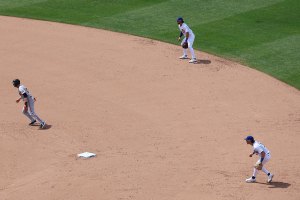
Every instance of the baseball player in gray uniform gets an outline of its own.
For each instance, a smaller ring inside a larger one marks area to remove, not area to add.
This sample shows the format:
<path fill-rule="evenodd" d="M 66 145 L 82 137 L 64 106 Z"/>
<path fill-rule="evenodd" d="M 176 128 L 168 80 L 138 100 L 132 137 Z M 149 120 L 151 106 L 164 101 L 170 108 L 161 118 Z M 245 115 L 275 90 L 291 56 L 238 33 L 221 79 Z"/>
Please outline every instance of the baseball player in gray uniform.
<path fill-rule="evenodd" d="M 30 122 L 29 125 L 34 125 L 37 120 L 40 124 L 40 128 L 44 128 L 46 124 L 44 120 L 43 120 L 35 113 L 34 108 L 34 103 L 36 100 L 29 92 L 27 88 L 23 85 L 22 86 L 19 79 L 16 79 L 12 81 L 14 87 L 18 88 L 19 94 L 21 97 L 15 101 L 17 102 L 15 103 L 19 103 L 22 98 L 24 102 L 24 106 L 22 111 L 25 116 L 29 118 Z"/>
<path fill-rule="evenodd" d="M 259 156 L 259 160 L 256 163 L 253 170 L 253 176 L 247 179 L 246 180 L 247 183 L 251 183 L 256 182 L 256 176 L 258 172 L 258 170 L 262 170 L 268 177 L 267 181 L 269 184 L 272 180 L 274 176 L 274 175 L 269 172 L 265 167 L 265 164 L 270 160 L 271 156 L 270 152 L 263 144 L 259 142 L 254 140 L 253 136 L 247 136 L 245 139 L 247 144 L 253 146 L 253 153 L 252 153 L 248 156 L 251 157 L 255 154 Z"/>

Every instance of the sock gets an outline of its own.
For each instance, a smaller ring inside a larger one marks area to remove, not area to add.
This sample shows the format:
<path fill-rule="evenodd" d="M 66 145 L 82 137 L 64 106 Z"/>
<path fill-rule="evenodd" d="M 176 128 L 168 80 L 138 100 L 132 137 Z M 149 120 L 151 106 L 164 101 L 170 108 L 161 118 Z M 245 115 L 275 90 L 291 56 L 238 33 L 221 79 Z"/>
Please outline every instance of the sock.
<path fill-rule="evenodd" d="M 271 173 L 264 167 L 263 166 L 262 171 L 267 175 Z"/>
<path fill-rule="evenodd" d="M 187 55 L 187 50 L 185 49 L 183 49 L 183 55 Z"/>
<path fill-rule="evenodd" d="M 194 51 L 192 47 L 189 47 L 189 49 L 191 53 L 192 59 L 196 59 Z"/>
<path fill-rule="evenodd" d="M 253 170 L 253 177 L 257 177 L 256 176 L 258 172 L 258 171 L 255 167 Z"/>

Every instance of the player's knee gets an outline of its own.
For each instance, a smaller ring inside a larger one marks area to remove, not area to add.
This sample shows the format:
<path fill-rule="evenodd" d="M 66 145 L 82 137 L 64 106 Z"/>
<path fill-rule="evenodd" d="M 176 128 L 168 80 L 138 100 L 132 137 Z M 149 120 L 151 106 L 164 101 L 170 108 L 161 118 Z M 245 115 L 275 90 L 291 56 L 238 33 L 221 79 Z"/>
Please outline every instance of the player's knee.
<path fill-rule="evenodd" d="M 36 114 L 33 112 L 31 112 L 30 115 L 34 117 L 36 117 Z"/>

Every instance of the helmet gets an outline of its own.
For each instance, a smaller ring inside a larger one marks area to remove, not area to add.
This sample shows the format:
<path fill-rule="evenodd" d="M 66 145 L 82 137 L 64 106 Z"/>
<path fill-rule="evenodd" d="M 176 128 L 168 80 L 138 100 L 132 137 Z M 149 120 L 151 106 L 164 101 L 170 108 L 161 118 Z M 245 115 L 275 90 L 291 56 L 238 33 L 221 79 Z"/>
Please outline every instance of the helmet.
<path fill-rule="evenodd" d="M 177 20 L 177 22 L 180 22 L 184 23 L 184 21 L 182 17 L 178 17 Z"/>
<path fill-rule="evenodd" d="M 18 87 L 16 86 L 20 85 L 20 80 L 18 79 L 14 79 L 12 82 L 14 87 Z"/>
<path fill-rule="evenodd" d="M 255 141 L 253 136 L 250 135 L 248 136 L 245 138 L 243 138 L 247 141 L 251 141 L 253 144 L 254 142 Z"/>

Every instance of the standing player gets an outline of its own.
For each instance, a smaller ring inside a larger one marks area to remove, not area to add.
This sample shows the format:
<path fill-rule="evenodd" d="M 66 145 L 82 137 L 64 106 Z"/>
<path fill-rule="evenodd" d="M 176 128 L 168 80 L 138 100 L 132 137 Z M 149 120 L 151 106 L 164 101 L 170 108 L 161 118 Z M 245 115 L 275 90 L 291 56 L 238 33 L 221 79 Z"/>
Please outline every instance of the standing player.
<path fill-rule="evenodd" d="M 20 80 L 18 79 L 16 79 L 12 81 L 14 87 L 18 88 L 19 94 L 21 97 L 15 101 L 17 102 L 15 103 L 19 103 L 22 98 L 24 102 L 24 106 L 22 111 L 24 115 L 28 117 L 29 118 L 31 122 L 30 121 L 29 125 L 35 125 L 33 124 L 37 121 L 36 120 L 40 123 L 40 128 L 44 128 L 46 124 L 43 120 L 39 118 L 39 117 L 34 111 L 34 105 L 35 99 L 29 92 L 25 86 L 20 84 Z"/>
<path fill-rule="evenodd" d="M 271 157 L 269 150 L 261 143 L 257 141 L 256 142 L 252 136 L 247 136 L 245 139 L 247 144 L 249 144 L 253 146 L 253 153 L 248 156 L 251 157 L 255 154 L 258 155 L 259 155 L 259 159 L 256 163 L 254 167 L 253 176 L 247 179 L 246 180 L 247 183 L 251 183 L 256 182 L 256 176 L 258 172 L 258 170 L 262 170 L 268 177 L 267 181 L 269 184 L 274 176 L 274 175 L 269 172 L 264 166 L 270 159 Z"/>
<path fill-rule="evenodd" d="M 195 56 L 194 50 L 192 46 L 193 46 L 193 41 L 194 43 L 195 36 L 193 32 L 188 26 L 186 23 L 185 24 L 182 17 L 180 17 L 177 19 L 177 23 L 180 31 L 180 36 L 178 37 L 178 41 L 180 41 L 182 36 L 184 35 L 185 36 L 181 43 L 182 48 L 185 42 L 186 43 L 187 43 L 189 49 L 192 57 L 189 63 L 196 63 L 197 61 L 196 57 Z M 183 59 L 188 59 L 187 53 L 187 49 L 185 47 L 183 50 L 183 55 L 180 57 L 178 58 Z"/>

